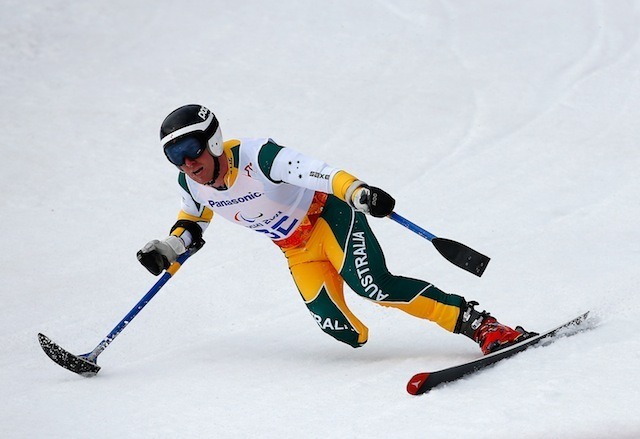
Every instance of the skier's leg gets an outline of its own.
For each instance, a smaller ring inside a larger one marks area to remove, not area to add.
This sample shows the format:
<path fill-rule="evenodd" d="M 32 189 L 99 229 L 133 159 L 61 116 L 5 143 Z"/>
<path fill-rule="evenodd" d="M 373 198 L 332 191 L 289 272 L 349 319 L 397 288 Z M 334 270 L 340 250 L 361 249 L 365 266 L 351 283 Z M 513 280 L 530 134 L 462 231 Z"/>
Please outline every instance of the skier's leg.
<path fill-rule="evenodd" d="M 353 347 L 359 347 L 366 343 L 368 336 L 368 329 L 349 309 L 344 299 L 343 286 L 343 280 L 333 266 L 320 255 L 303 247 L 285 251 L 289 264 L 291 274 L 302 297 L 315 320 L 322 330 L 333 337 Z M 313 242 L 312 248 L 320 249 L 316 242 L 315 230 L 310 242 Z"/>
<path fill-rule="evenodd" d="M 393 275 L 387 269 L 382 250 L 362 213 L 355 212 L 344 203 L 330 196 L 321 217 L 315 225 L 310 239 L 305 246 L 285 251 L 294 279 L 304 279 L 298 286 L 307 303 L 329 303 L 319 299 L 328 296 L 337 307 L 317 307 L 326 313 L 338 308 L 358 335 L 358 344 L 342 339 L 356 348 L 366 341 L 366 329 L 348 309 L 345 304 L 338 273 L 356 293 L 381 305 L 400 309 L 414 316 L 435 322 L 448 331 L 465 335 L 481 345 L 483 352 L 487 353 L 522 339 L 522 334 L 529 335 L 523 330 L 514 330 L 500 323 L 486 312 L 479 313 L 473 309 L 475 302 L 466 302 L 462 296 L 445 293 L 426 281 Z M 329 277 L 324 271 L 310 265 L 309 271 L 298 265 L 328 260 L 335 269 Z M 322 329 L 339 339 L 331 328 L 325 317 L 326 327 Z M 327 278 L 336 279 L 336 283 L 322 283 Z"/>

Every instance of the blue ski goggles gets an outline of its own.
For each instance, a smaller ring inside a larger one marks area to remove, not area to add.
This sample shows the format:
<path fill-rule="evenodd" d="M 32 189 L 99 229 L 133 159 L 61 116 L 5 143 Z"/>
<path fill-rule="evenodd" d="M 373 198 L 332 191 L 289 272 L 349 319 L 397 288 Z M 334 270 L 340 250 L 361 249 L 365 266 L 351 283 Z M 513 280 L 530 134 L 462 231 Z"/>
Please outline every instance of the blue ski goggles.
<path fill-rule="evenodd" d="M 206 143 L 202 142 L 196 138 L 189 136 L 178 140 L 174 143 L 167 145 L 164 149 L 164 153 L 170 162 L 179 167 L 183 166 L 187 158 L 194 160 L 202 155 L 206 148 Z"/>

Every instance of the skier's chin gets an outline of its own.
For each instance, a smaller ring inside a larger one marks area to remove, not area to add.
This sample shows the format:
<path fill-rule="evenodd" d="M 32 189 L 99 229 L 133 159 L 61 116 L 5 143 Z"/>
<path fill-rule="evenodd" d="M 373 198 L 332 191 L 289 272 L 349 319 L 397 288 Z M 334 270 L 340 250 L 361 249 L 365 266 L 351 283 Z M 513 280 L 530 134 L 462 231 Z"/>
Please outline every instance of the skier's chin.
<path fill-rule="evenodd" d="M 197 169 L 190 173 L 190 177 L 195 181 L 198 183 L 202 184 L 206 183 L 211 180 L 211 179 L 213 175 L 213 170 L 210 171 L 212 172 L 206 172 L 205 166 Z"/>

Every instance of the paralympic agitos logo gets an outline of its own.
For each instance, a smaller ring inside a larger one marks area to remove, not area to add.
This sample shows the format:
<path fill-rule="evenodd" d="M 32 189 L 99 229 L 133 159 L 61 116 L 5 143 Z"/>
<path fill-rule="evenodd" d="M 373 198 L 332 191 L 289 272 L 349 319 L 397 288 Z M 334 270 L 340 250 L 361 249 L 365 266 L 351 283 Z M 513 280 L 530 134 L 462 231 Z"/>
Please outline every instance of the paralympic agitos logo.
<path fill-rule="evenodd" d="M 248 223 L 252 223 L 256 222 L 259 218 L 263 217 L 264 215 L 265 214 L 261 213 L 256 216 L 252 217 L 247 217 L 243 215 L 239 210 L 234 216 L 234 219 L 238 222 L 239 222 L 243 221 Z"/>

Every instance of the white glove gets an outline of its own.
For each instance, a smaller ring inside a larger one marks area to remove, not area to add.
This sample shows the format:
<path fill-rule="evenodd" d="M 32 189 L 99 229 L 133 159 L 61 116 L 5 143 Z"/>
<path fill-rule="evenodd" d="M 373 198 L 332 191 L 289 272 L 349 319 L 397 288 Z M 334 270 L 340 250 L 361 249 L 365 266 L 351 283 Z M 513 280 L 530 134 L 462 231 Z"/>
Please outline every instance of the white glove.
<path fill-rule="evenodd" d="M 178 256 L 186 251 L 185 245 L 181 238 L 176 236 L 171 235 L 162 241 L 157 240 L 153 240 L 147 243 L 137 254 L 138 261 L 153 274 L 157 275 L 168 268 L 176 260 Z"/>
<path fill-rule="evenodd" d="M 364 213 L 370 213 L 369 201 L 371 192 L 367 185 L 362 185 L 354 190 L 351 196 L 351 203 L 353 208 Z"/>

